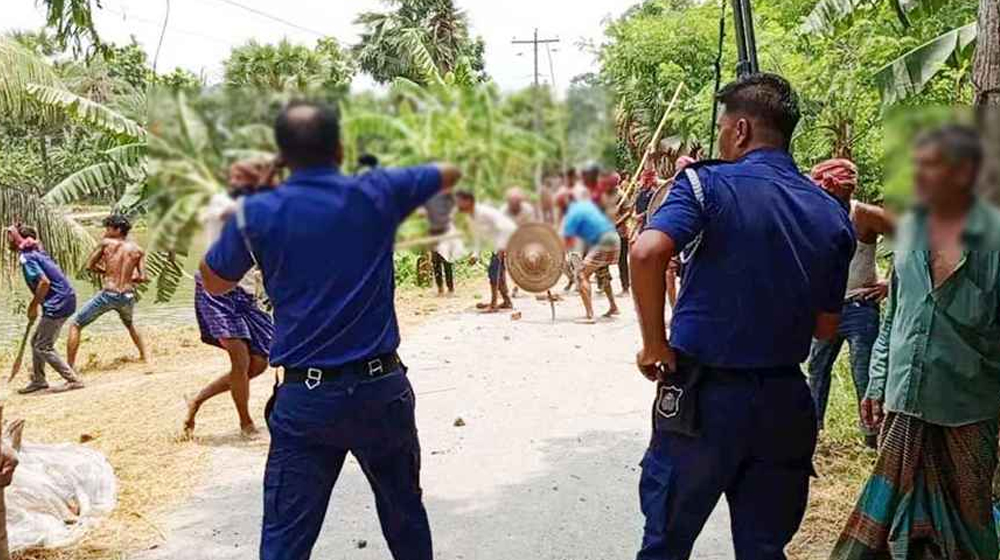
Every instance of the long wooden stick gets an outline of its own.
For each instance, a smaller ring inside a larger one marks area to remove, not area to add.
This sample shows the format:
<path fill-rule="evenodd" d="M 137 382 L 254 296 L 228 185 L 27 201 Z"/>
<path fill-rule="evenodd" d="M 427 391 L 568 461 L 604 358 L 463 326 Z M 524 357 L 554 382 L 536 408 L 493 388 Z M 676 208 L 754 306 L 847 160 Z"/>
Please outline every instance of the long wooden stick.
<path fill-rule="evenodd" d="M 12 382 L 21 369 L 23 359 L 26 349 L 26 347 L 30 333 L 35 321 L 33 320 L 29 320 L 22 338 L 16 358 L 13 364 L 11 373 L 7 381 L 8 383 Z"/>
<path fill-rule="evenodd" d="M 442 235 L 425 237 L 401 242 L 395 245 L 395 250 L 400 250 L 417 247 L 432 245 L 445 240 L 457 239 L 463 237 L 460 233 L 451 233 Z"/>
<path fill-rule="evenodd" d="M 670 115 L 678 102 L 681 93 L 685 86 L 685 82 L 681 82 L 678 86 L 669 105 L 664 113 L 647 149 L 644 152 L 638 168 L 631 178 L 630 183 L 626 186 L 618 205 L 618 212 L 620 212 L 632 195 L 648 159 L 650 154 L 651 148 L 658 145 L 661 139 L 663 131 Z"/>

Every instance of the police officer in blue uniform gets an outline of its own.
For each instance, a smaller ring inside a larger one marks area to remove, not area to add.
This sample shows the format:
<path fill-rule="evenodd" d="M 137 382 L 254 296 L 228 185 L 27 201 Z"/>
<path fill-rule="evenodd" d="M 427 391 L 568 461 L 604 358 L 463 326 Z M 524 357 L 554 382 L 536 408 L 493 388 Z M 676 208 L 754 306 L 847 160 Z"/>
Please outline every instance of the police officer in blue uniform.
<path fill-rule="evenodd" d="M 702 162 L 679 176 L 665 204 L 655 214 L 632 250 L 633 285 L 644 344 L 636 359 L 641 372 L 657 385 L 652 438 L 642 462 L 640 497 L 646 521 L 638 560 L 677 560 L 690 558 L 693 543 L 723 494 L 729 505 L 737 560 L 784 560 L 784 549 L 798 529 L 806 507 L 817 433 L 814 406 L 799 364 L 807 358 L 812 335 L 826 340 L 835 334 L 855 239 L 846 209 L 801 174 L 788 150 L 800 116 L 797 97 L 787 80 L 771 74 L 754 74 L 729 85 L 717 96 L 724 109 L 719 123 L 720 161 Z M 664 316 L 665 288 L 663 280 L 670 259 L 679 254 L 685 262 L 682 287 L 667 339 Z"/>
<path fill-rule="evenodd" d="M 264 509 L 260 556 L 261 560 L 307 560 L 320 531 L 333 487 L 349 452 L 354 455 L 372 486 L 383 532 L 395 560 L 431 560 L 431 536 L 420 488 L 420 450 L 414 416 L 415 396 L 396 351 L 400 341 L 394 306 L 393 244 L 398 224 L 435 194 L 450 190 L 461 173 L 451 165 L 432 165 L 402 169 L 375 169 L 358 177 L 340 173 L 343 156 L 338 117 L 332 109 L 300 101 L 285 108 L 276 121 L 275 134 L 281 157 L 291 171 L 288 181 L 271 191 L 246 197 L 201 265 L 204 285 L 211 294 L 229 291 L 256 262 L 274 308 L 276 329 L 270 362 L 285 371 L 268 418 L 271 440 L 264 481 Z"/>

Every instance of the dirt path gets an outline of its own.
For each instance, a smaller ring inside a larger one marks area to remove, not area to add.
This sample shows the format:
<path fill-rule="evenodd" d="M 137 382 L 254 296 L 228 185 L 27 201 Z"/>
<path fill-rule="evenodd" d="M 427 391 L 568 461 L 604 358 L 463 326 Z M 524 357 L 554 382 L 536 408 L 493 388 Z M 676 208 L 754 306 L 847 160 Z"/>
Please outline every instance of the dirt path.
<path fill-rule="evenodd" d="M 488 316 L 467 312 L 445 315 L 407 333 L 401 351 L 418 395 L 418 417 L 423 449 L 423 485 L 439 559 L 509 560 L 513 558 L 593 560 L 632 559 L 641 535 L 642 520 L 637 500 L 638 465 L 648 436 L 651 387 L 630 366 L 638 332 L 630 304 L 623 305 L 624 317 L 588 327 L 571 323 L 583 310 L 576 299 L 559 304 L 557 323 L 551 322 L 547 305 L 524 297 L 517 301 L 524 318 L 515 322 L 507 315 Z M 225 438 L 208 438 L 212 475 L 180 509 L 165 517 L 166 544 L 135 556 L 133 560 L 161 560 L 189 557 L 192 551 L 212 560 L 256 558 L 261 511 L 261 484 L 266 441 L 243 446 Z M 350 460 L 338 483 L 314 558 L 384 559 L 389 557 L 378 527 L 370 491 L 358 466 Z M 698 545 L 695 558 L 731 558 L 727 514 L 719 508 Z M 466 426 L 453 425 L 460 416 Z"/>

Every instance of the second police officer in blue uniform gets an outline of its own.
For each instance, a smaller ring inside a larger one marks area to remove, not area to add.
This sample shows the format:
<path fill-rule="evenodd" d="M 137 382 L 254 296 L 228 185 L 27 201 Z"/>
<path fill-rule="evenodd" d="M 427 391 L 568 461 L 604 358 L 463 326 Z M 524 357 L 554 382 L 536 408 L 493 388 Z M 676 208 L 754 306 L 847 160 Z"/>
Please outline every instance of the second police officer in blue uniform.
<path fill-rule="evenodd" d="M 652 438 L 642 463 L 640 495 L 646 522 L 638 560 L 677 560 L 690 558 L 693 543 L 723 494 L 729 506 L 737 560 L 779 560 L 805 514 L 817 433 L 814 406 L 799 364 L 807 358 L 812 336 L 825 340 L 835 334 L 855 239 L 846 209 L 800 173 L 788 149 L 800 116 L 797 97 L 788 82 L 776 75 L 755 74 L 727 86 L 717 97 L 724 108 L 719 123 L 720 160 L 695 164 L 678 177 L 664 205 L 655 214 L 633 248 L 633 284 L 644 344 L 636 359 L 642 373 L 657 384 Z M 682 288 L 672 320 L 669 341 L 665 327 L 665 274 L 669 260 L 680 253 L 684 264 Z"/>
<path fill-rule="evenodd" d="M 398 224 L 434 195 L 453 186 L 461 174 L 451 165 L 433 165 L 403 169 L 375 169 L 361 176 L 347 176 L 338 171 L 343 159 L 338 116 L 330 108 L 308 103 L 293 103 L 276 119 L 275 136 L 282 158 L 292 172 L 287 181 L 272 191 L 247 197 L 201 264 L 206 289 L 213 294 L 228 291 L 257 262 L 274 309 L 276 333 L 271 351 L 271 364 L 284 369 L 284 380 L 276 392 L 269 422 L 271 441 L 264 482 L 264 515 L 260 549 L 261 560 L 306 560 L 318 536 L 333 488 L 348 453 L 354 454 L 371 484 L 384 535 L 395 560 L 431 560 L 431 536 L 420 488 L 420 451 L 414 415 L 414 394 L 396 350 L 400 341 L 394 306 L 393 244 Z"/>

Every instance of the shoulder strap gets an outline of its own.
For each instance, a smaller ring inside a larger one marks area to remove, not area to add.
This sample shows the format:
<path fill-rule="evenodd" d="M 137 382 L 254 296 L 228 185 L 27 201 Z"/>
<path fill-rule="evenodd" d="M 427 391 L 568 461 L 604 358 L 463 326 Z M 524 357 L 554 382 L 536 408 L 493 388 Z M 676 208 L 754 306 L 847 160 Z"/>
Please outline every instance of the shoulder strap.
<path fill-rule="evenodd" d="M 249 255 L 255 267 L 260 268 L 259 262 L 255 255 L 253 248 L 246 230 L 247 221 L 245 211 L 245 197 L 241 197 L 237 202 L 235 216 L 237 227 L 239 231 Z"/>
<path fill-rule="evenodd" d="M 686 168 L 685 174 L 691 184 L 694 195 L 702 209 L 704 213 L 706 210 L 705 197 L 702 183 L 696 169 Z M 681 252 L 679 256 L 681 263 L 688 264 L 693 258 L 699 247 L 704 233 L 699 233 Z"/>

